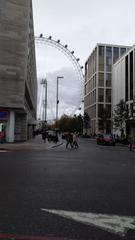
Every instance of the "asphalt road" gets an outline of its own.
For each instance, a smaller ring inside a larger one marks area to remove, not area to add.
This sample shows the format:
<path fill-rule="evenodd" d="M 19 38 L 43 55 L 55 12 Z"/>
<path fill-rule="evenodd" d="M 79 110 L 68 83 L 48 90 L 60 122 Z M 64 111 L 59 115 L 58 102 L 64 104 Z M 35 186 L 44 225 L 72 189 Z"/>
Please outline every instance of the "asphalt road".
<path fill-rule="evenodd" d="M 88 139 L 81 139 L 79 149 L 65 149 L 65 145 L 55 148 L 47 150 L 20 150 L 16 150 L 0 153 L 0 239 L 34 239 L 33 235 L 39 239 L 63 239 L 100 240 L 131 240 L 135 239 L 135 230 L 128 230 L 124 237 L 120 235 L 98 227 L 99 226 L 88 225 L 55 214 L 43 211 L 41 208 L 85 213 L 88 213 L 127 216 L 135 217 L 135 152 L 130 152 L 127 147 L 115 146 L 116 147 L 106 146 L 97 146 L 95 142 Z M 20 236 L 28 236 L 23 238 Z"/>

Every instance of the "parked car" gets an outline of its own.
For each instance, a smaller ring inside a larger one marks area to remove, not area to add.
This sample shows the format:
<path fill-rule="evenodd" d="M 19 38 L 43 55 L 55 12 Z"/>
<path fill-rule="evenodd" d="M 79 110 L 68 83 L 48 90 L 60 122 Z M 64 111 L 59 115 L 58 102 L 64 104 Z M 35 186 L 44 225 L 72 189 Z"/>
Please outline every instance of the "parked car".
<path fill-rule="evenodd" d="M 48 130 L 47 133 L 47 137 L 48 141 L 52 141 L 57 142 L 58 140 L 57 132 L 54 130 Z"/>
<path fill-rule="evenodd" d="M 98 134 L 97 135 L 96 140 L 97 144 L 111 145 L 115 146 L 115 140 L 113 136 L 111 135 L 113 134 L 104 134 L 100 133 Z"/>

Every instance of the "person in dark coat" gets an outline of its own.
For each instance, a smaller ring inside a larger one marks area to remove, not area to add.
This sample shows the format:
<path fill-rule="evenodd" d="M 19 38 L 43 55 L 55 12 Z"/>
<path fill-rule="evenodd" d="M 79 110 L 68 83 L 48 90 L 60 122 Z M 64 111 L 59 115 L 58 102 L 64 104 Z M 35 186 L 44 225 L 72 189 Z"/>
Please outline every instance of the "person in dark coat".
<path fill-rule="evenodd" d="M 46 139 L 46 132 L 44 131 L 42 131 L 42 138 L 44 141 L 45 143 Z"/>
<path fill-rule="evenodd" d="M 66 137 L 66 142 L 67 140 L 66 147 L 67 149 L 68 147 L 69 143 L 72 149 L 73 147 L 73 137 L 71 133 L 69 132 Z"/>

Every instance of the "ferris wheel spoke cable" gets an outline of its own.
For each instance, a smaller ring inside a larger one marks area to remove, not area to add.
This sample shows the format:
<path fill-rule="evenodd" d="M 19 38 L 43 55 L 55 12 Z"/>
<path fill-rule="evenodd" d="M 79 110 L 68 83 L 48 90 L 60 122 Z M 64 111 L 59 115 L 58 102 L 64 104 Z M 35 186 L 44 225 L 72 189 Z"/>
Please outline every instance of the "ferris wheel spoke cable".
<path fill-rule="evenodd" d="M 43 101 L 43 85 L 41 88 L 40 100 L 39 105 L 39 118 L 42 119 L 42 115 Z"/>
<path fill-rule="evenodd" d="M 55 48 L 64 54 L 71 62 L 73 66 L 78 79 L 80 83 L 80 89 L 81 87 L 80 96 L 80 102 L 79 107 L 82 104 L 83 97 L 84 93 L 84 88 L 83 90 L 84 84 L 84 79 L 83 68 L 80 64 L 79 61 L 80 59 L 75 57 L 74 55 L 74 51 L 70 51 L 68 48 L 68 45 L 62 45 L 60 41 L 60 40 L 55 41 L 51 36 L 47 38 L 48 37 L 43 37 L 43 33 L 42 35 L 41 33 L 39 37 L 35 37 L 35 42 L 38 44 L 43 45 L 47 45 Z M 40 105 L 40 111 L 42 108 L 43 100 L 42 103 Z M 79 108 L 77 107 L 75 107 L 75 110 L 72 112 L 74 112 Z M 51 106 L 51 112 L 53 108 Z"/>
<path fill-rule="evenodd" d="M 55 47 L 59 50 L 60 50 L 65 54 L 66 54 L 69 59 L 74 63 L 76 68 L 77 68 L 79 72 L 81 77 L 82 77 L 82 81 L 84 81 L 84 75 L 82 69 L 84 67 L 80 66 L 79 62 L 79 58 L 76 58 L 74 55 L 74 51 L 70 51 L 67 47 L 69 46 L 65 45 L 65 46 L 60 43 L 60 40 L 56 41 L 51 38 L 41 37 L 35 37 L 36 44 L 37 43 L 49 45 Z"/>

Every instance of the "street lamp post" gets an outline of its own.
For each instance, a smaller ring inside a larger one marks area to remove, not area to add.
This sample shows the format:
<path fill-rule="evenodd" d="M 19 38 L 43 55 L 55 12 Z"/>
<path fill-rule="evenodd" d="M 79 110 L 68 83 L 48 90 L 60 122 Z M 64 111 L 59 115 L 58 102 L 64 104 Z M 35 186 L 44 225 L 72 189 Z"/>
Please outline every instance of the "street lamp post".
<path fill-rule="evenodd" d="M 56 128 L 57 128 L 58 114 L 58 106 L 59 102 L 58 95 L 58 89 L 59 79 L 65 78 L 62 76 L 57 76 L 57 83 L 56 96 Z"/>
<path fill-rule="evenodd" d="M 47 80 L 45 78 L 45 124 L 47 121 Z"/>
<path fill-rule="evenodd" d="M 44 141 L 46 141 L 46 131 L 47 117 L 47 79 L 42 79 L 41 84 L 44 86 L 45 90 L 45 94 L 43 102 L 43 111 L 44 115 L 43 113 L 44 127 L 44 133 L 45 137 L 44 135 Z"/>

